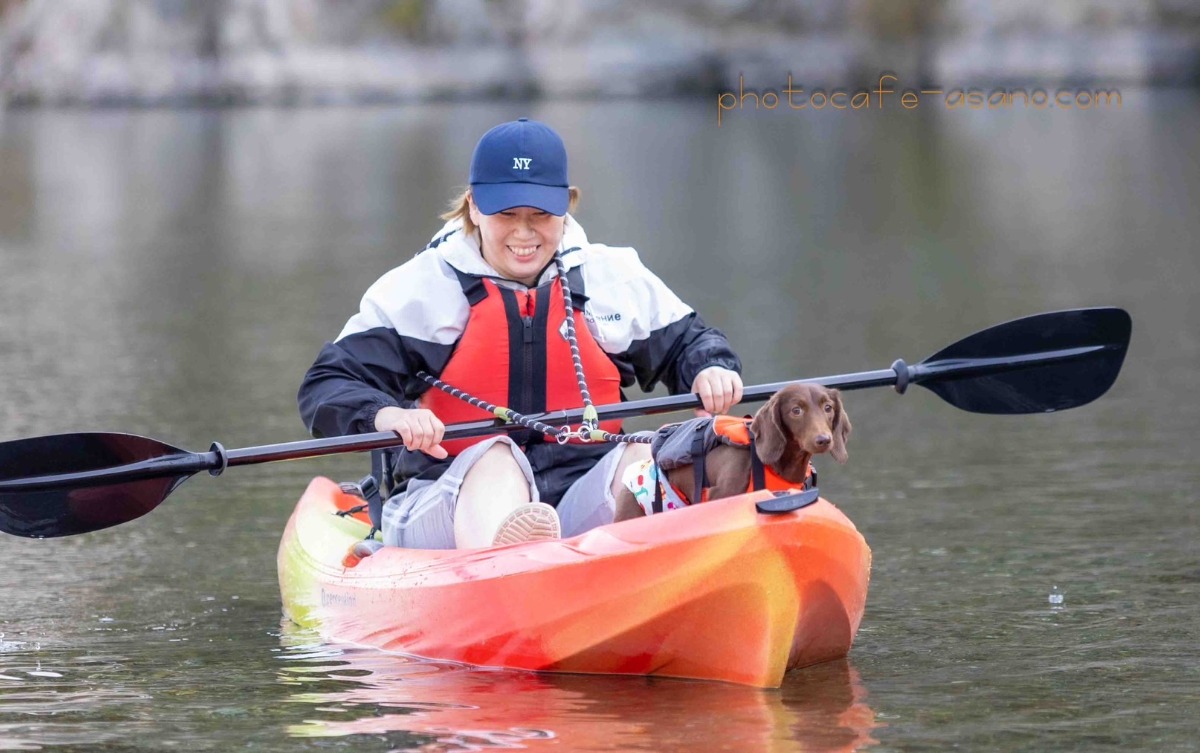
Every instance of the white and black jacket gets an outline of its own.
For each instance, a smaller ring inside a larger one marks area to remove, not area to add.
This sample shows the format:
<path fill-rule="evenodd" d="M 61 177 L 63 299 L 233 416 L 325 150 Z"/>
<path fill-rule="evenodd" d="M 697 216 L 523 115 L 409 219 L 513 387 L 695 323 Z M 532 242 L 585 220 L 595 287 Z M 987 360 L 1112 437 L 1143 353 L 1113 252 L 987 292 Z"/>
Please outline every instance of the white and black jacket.
<path fill-rule="evenodd" d="M 383 406 L 410 406 L 430 386 L 415 376 L 420 370 L 439 376 L 461 336 L 471 310 L 460 281 L 466 277 L 487 277 L 504 286 L 520 287 L 519 283 L 504 280 L 483 260 L 476 236 L 466 236 L 457 222 L 448 223 L 422 252 L 406 263 L 386 273 L 364 293 L 359 312 L 349 320 L 335 341 L 326 344 L 305 376 L 298 397 L 301 415 L 311 433 L 318 437 L 374 431 L 374 416 Z M 672 394 L 686 393 L 698 373 L 709 365 L 740 371 L 741 364 L 722 332 L 708 326 L 655 275 L 642 264 L 635 249 L 590 243 L 579 224 L 568 214 L 562 246 L 564 263 L 576 302 L 583 301 L 583 315 L 591 334 L 620 371 L 622 388 L 637 382 L 647 392 L 661 380 Z M 543 285 L 558 274 L 552 262 L 537 281 Z"/>

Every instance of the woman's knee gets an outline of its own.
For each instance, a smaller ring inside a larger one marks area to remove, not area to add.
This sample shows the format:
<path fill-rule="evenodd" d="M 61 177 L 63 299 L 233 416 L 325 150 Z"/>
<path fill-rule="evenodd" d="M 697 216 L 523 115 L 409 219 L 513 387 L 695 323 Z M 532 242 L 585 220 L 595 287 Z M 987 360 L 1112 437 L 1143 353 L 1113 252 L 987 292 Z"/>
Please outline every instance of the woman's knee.
<path fill-rule="evenodd" d="M 516 446 L 508 442 L 497 442 L 476 459 L 465 473 L 458 493 L 457 504 L 461 504 L 465 501 L 479 500 L 488 501 L 489 505 L 505 507 L 529 501 L 534 498 L 535 493 L 531 479 L 526 473 L 525 467 L 517 454 L 521 452 Z"/>
<path fill-rule="evenodd" d="M 472 465 L 465 475 L 464 480 L 479 476 L 490 477 L 516 475 L 524 479 L 524 473 L 514 454 L 515 450 L 511 445 L 503 442 L 498 442 L 488 449 Z"/>

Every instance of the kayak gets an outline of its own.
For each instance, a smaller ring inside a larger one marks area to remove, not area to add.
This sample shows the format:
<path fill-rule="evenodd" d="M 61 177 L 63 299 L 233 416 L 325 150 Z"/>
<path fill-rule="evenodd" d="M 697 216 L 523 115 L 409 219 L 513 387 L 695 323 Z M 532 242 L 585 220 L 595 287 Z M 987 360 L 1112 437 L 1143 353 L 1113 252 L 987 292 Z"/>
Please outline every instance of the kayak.
<path fill-rule="evenodd" d="M 534 541 L 475 550 L 421 550 L 387 547 L 360 559 L 354 548 L 370 531 L 364 515 L 335 516 L 363 502 L 320 476 L 311 482 L 286 525 L 277 558 L 284 614 L 296 624 L 316 629 L 323 637 L 420 657 L 489 667 L 556 672 L 644 675 L 724 681 L 760 687 L 779 687 L 787 670 L 846 656 L 863 616 L 871 561 L 870 549 L 851 521 L 826 499 L 783 514 L 759 514 L 755 503 L 773 499 L 772 492 L 757 492 L 600 527 L 569 539 Z"/>

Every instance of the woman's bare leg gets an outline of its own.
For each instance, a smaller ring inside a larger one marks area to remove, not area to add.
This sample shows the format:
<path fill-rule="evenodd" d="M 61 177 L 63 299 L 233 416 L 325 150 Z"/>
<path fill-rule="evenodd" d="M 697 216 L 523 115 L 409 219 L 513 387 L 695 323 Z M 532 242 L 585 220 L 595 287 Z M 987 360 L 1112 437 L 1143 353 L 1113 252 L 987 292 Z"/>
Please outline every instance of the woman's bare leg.
<path fill-rule="evenodd" d="M 529 483 L 514 457 L 512 448 L 504 443 L 498 443 L 485 452 L 465 475 L 455 509 L 454 522 L 456 548 L 477 548 L 491 546 L 500 523 L 518 506 L 532 502 Z"/>

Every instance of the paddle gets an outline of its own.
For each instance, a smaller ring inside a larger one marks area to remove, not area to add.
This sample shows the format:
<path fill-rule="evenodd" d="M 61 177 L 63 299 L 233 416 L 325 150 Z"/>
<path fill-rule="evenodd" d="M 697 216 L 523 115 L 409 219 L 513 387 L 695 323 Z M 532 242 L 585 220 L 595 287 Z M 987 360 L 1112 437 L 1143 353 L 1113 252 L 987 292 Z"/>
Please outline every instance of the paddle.
<path fill-rule="evenodd" d="M 0 531 L 35 538 L 64 536 L 103 529 L 133 520 L 151 511 L 189 477 L 203 470 L 217 476 L 228 467 L 395 447 L 401 443 L 392 431 L 228 450 L 215 443 L 208 452 L 193 453 L 142 436 L 114 433 L 76 433 L 0 442 Z M 978 413 L 1007 414 L 1050 412 L 1083 405 L 1103 395 L 1117 378 L 1129 343 L 1132 319 L 1119 308 L 1092 308 L 1045 313 L 994 326 L 963 339 L 913 366 L 897 359 L 889 369 L 799 380 L 847 390 L 893 385 L 902 394 L 912 383 L 926 387 L 954 406 Z M 689 394 L 597 406 L 600 420 L 670 412 L 700 406 L 699 397 Z M 447 426 L 444 439 L 472 437 L 521 427 L 482 421 Z M 742 402 L 764 401 L 791 381 L 745 387 Z M 582 408 L 541 414 L 533 417 L 554 426 L 581 422 Z"/>

